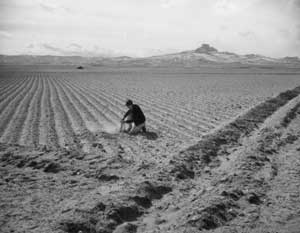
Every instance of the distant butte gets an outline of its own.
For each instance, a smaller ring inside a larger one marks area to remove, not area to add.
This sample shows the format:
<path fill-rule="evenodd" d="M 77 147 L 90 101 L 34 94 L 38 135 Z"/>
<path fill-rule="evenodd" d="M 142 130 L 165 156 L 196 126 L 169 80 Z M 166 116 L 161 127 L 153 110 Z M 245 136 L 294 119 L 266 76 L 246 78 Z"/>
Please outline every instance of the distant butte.
<path fill-rule="evenodd" d="M 202 44 L 202 46 L 196 49 L 195 52 L 196 53 L 209 53 L 218 52 L 218 51 L 217 49 L 213 47 L 208 44 Z"/>

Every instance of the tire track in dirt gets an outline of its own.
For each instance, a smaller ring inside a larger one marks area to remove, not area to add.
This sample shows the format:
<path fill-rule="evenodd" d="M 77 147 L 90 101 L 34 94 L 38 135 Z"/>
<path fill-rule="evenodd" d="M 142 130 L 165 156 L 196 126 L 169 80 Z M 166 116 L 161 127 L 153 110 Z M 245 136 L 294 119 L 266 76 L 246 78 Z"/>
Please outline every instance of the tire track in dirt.
<path fill-rule="evenodd" d="M 71 125 L 69 116 L 68 115 L 63 105 L 57 90 L 56 85 L 54 81 L 55 77 L 52 76 L 48 81 L 51 83 L 49 84 L 51 96 L 50 100 L 53 107 L 54 113 L 55 125 L 55 129 L 57 133 L 59 145 L 62 147 L 73 145 L 76 139 L 76 136 Z"/>
<path fill-rule="evenodd" d="M 39 131 L 38 127 L 40 120 L 40 109 L 41 99 L 43 91 L 42 81 L 40 76 L 37 75 L 36 79 L 37 79 L 38 84 L 37 89 L 35 92 L 34 96 L 32 97 L 33 101 L 30 103 L 28 113 L 25 120 L 23 130 L 22 130 L 19 142 L 22 145 L 38 146 Z"/>
<path fill-rule="evenodd" d="M 26 93 L 20 102 L 17 108 L 14 108 L 14 113 L 11 117 L 7 127 L 3 135 L 2 136 L 4 142 L 13 143 L 18 143 L 23 129 L 25 120 L 26 120 L 29 109 L 29 107 L 33 101 L 33 97 L 36 93 L 38 85 L 38 82 L 35 77 L 33 83 L 30 88 Z"/>

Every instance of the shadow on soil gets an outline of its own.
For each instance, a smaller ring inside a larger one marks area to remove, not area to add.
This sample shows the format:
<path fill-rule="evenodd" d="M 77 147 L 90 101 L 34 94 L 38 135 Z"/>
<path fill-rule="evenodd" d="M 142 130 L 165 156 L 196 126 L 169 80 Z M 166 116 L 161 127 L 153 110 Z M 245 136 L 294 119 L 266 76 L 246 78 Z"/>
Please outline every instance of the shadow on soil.
<path fill-rule="evenodd" d="M 142 134 L 149 140 L 156 140 L 158 138 L 158 134 L 154 132 L 146 132 Z"/>

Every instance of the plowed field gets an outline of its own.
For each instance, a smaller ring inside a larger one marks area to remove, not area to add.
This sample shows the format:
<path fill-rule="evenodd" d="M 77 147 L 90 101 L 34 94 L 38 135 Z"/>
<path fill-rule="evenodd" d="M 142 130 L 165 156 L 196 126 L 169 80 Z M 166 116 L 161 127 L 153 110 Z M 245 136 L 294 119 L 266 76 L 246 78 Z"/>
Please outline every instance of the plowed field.
<path fill-rule="evenodd" d="M 40 71 L 27 71 L 23 69 L 14 71 L 1 71 L 0 76 L 1 87 L 0 92 L 0 142 L 5 143 L 40 146 L 45 145 L 52 147 L 78 147 L 90 150 L 86 145 L 95 134 L 106 134 L 115 136 L 116 143 L 103 142 L 107 151 L 114 151 L 121 145 L 133 155 L 138 154 L 142 151 L 154 155 L 159 153 L 168 154 L 178 150 L 197 141 L 205 134 L 235 117 L 239 114 L 264 100 L 299 84 L 299 75 L 294 75 L 246 74 L 242 75 L 234 74 L 219 75 L 215 74 L 193 74 L 165 72 L 158 72 L 146 70 L 100 70 L 91 72 L 54 70 Z M 133 138 L 126 135 L 118 135 L 119 123 L 120 119 L 126 110 L 124 103 L 128 97 L 143 108 L 147 118 L 148 137 L 137 136 Z"/>
<path fill-rule="evenodd" d="M 36 69 L 20 67 L 14 70 L 2 69 L 0 75 L 0 232 L 101 233 L 172 233 L 231 232 L 264 233 L 277 232 L 284 233 L 299 232 L 300 184 L 299 180 L 300 168 L 300 76 L 295 73 L 247 73 L 187 73 L 183 70 L 112 69 L 100 67 L 95 71 L 77 71 L 65 69 Z M 144 110 L 147 120 L 147 133 L 134 135 L 118 132 L 120 119 L 127 109 L 123 103 L 129 97 Z"/>

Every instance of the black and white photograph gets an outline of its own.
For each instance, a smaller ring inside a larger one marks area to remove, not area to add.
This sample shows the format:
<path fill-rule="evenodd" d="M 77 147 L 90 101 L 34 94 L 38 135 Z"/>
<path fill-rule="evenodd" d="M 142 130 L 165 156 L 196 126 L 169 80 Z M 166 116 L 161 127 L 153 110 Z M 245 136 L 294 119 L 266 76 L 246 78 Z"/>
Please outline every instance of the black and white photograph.
<path fill-rule="evenodd" d="M 0 0 L 0 233 L 300 233 L 300 0 Z"/>

